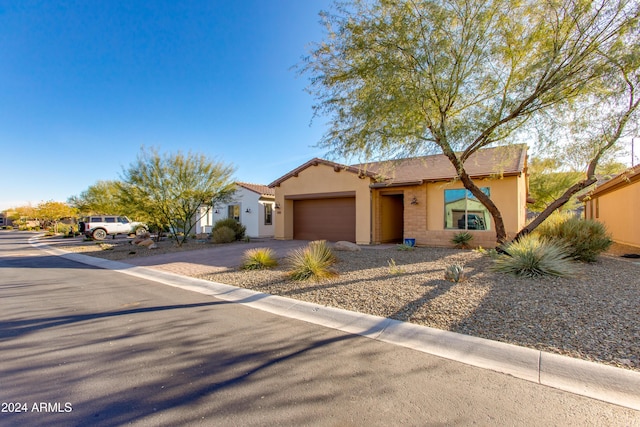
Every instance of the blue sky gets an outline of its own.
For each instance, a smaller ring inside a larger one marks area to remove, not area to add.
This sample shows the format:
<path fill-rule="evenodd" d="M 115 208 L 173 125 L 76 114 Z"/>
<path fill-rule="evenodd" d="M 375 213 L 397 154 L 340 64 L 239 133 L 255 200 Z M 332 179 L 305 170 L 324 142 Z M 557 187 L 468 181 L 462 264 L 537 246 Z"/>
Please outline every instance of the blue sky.
<path fill-rule="evenodd" d="M 323 30 L 317 13 L 330 8 L 331 0 L 141 0 L 27 1 L 0 0 L 0 132 L 1 162 L 0 210 L 29 203 L 34 205 L 47 200 L 65 201 L 100 180 L 118 179 L 124 167 L 134 161 L 142 146 L 158 148 L 162 152 L 193 151 L 236 166 L 237 180 L 267 184 L 313 157 L 327 154 L 315 147 L 325 129 L 321 119 L 312 121 L 312 97 L 304 91 L 309 81 L 292 69 L 308 51 L 309 44 L 322 40 Z"/>

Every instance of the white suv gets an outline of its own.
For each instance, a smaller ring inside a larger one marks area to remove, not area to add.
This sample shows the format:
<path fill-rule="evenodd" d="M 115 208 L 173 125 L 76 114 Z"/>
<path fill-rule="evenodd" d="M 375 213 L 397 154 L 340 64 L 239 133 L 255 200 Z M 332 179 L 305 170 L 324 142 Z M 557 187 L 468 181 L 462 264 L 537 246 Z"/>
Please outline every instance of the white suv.
<path fill-rule="evenodd" d="M 147 226 L 143 223 L 130 221 L 126 216 L 97 215 L 83 218 L 79 223 L 79 232 L 96 240 L 101 240 L 105 239 L 107 235 L 112 235 L 114 239 L 117 234 L 138 235 L 148 232 Z"/>

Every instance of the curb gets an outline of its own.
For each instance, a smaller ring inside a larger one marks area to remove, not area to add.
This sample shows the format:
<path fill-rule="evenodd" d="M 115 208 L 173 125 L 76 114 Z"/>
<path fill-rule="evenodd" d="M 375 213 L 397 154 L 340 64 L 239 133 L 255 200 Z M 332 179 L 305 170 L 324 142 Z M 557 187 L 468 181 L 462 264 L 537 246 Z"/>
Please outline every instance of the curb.
<path fill-rule="evenodd" d="M 504 343 L 380 317 L 258 292 L 225 284 L 203 280 L 119 262 L 72 253 L 51 247 L 37 241 L 38 237 L 29 239 L 30 244 L 49 253 L 77 262 L 119 272 L 171 286 L 212 296 L 225 301 L 241 304 L 274 314 L 401 346 L 477 367 L 492 370 L 532 382 L 640 411 L 640 373 L 611 366 Z"/>

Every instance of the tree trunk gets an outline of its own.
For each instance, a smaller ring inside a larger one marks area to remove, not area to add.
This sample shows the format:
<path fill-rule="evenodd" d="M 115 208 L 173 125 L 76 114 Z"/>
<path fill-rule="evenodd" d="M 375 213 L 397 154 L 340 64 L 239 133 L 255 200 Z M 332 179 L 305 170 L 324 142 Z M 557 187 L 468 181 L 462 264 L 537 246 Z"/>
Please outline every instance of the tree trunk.
<path fill-rule="evenodd" d="M 504 244 L 507 239 L 506 231 L 501 213 L 498 208 L 493 202 L 473 181 L 469 176 L 466 171 L 463 164 L 453 151 L 449 150 L 443 150 L 445 154 L 458 172 L 458 175 L 465 188 L 471 192 L 474 197 L 485 206 L 491 215 L 494 221 L 496 236 L 496 242 L 500 245 Z"/>
<path fill-rule="evenodd" d="M 541 213 L 530 223 L 520 230 L 513 240 L 515 241 L 524 236 L 532 232 L 536 228 L 556 210 L 558 209 L 568 202 L 571 197 L 580 191 L 594 184 L 598 180 L 593 176 L 577 183 L 565 191 L 562 196 L 555 200 L 545 208 L 545 210 Z"/>
<path fill-rule="evenodd" d="M 496 242 L 500 245 L 504 244 L 507 239 L 506 231 L 501 213 L 497 207 L 489 197 L 473 182 L 464 169 L 460 172 L 460 178 L 465 188 L 471 192 L 487 209 L 491 215 L 494 221 L 496 236 Z"/>

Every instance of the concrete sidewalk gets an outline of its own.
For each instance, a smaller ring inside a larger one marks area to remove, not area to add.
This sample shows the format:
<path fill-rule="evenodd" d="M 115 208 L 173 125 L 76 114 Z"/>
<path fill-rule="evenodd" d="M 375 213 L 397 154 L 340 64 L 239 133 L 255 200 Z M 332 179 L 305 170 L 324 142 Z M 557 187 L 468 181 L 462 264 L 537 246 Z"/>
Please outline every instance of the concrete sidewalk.
<path fill-rule="evenodd" d="M 215 253 L 207 249 L 134 259 L 128 263 L 116 262 L 63 251 L 39 242 L 34 237 L 30 243 L 50 253 L 78 262 L 102 268 L 109 269 L 172 286 L 213 296 L 218 299 L 241 304 L 286 317 L 293 318 L 409 348 L 467 364 L 504 373 L 536 383 L 630 408 L 640 411 L 640 372 L 627 370 L 527 348 L 393 320 L 261 293 L 228 285 L 187 277 L 200 269 L 225 268 L 234 267 L 242 252 L 250 247 L 263 247 L 266 243 L 260 242 L 243 245 L 232 245 L 221 251 L 217 247 Z M 307 242 L 273 240 L 274 249 L 280 254 L 294 248 L 304 246 Z"/>

